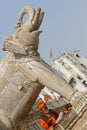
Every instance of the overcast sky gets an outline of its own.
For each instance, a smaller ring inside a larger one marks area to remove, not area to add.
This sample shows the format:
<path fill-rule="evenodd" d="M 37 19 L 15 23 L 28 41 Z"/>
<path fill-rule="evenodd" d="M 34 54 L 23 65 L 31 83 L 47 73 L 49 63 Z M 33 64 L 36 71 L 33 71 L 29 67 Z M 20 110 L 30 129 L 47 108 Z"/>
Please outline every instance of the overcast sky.
<path fill-rule="evenodd" d="M 36 9 L 36 8 L 41 7 L 44 12 L 45 10 L 45 14 L 43 22 L 40 28 L 43 32 L 42 33 L 40 36 L 39 51 L 41 55 L 42 58 L 49 63 L 51 62 L 51 60 L 49 56 L 50 49 L 52 49 L 53 54 L 55 58 L 61 54 L 62 53 L 67 52 L 65 53 L 70 53 L 74 51 L 80 50 L 81 55 L 82 55 L 85 57 L 87 57 L 87 0 L 1 0 L 0 2 L 0 60 L 3 58 L 4 54 L 4 53 L 1 49 L 2 48 L 3 40 L 6 35 L 13 34 L 14 32 L 14 25 L 17 21 L 17 16 L 21 8 L 26 5 L 29 6 L 31 6 Z"/>

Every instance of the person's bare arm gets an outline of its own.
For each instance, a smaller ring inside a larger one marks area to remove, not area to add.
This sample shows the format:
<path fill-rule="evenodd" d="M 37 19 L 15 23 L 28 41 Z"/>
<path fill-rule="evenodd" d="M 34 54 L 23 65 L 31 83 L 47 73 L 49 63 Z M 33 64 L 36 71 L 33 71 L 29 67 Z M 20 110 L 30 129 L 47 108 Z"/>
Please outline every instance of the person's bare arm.
<path fill-rule="evenodd" d="M 62 120 L 64 113 L 65 112 L 60 112 L 58 117 L 56 121 L 56 125 L 57 124 Z"/>

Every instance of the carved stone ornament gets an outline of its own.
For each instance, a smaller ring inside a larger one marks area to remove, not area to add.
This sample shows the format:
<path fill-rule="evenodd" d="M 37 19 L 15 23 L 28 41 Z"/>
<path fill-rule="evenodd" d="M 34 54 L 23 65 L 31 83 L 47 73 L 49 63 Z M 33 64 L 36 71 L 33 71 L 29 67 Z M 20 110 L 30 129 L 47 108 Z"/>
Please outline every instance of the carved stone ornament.
<path fill-rule="evenodd" d="M 14 28 L 15 26 L 15 32 L 14 34 L 10 36 L 6 36 L 4 40 L 3 49 L 4 51 L 8 51 L 13 52 L 20 54 L 33 56 L 37 56 L 40 54 L 37 52 L 39 41 L 39 34 L 43 31 L 38 30 L 41 24 L 44 14 L 44 12 L 39 8 L 35 11 L 32 7 L 26 6 L 23 8 L 22 8 L 18 16 L 18 22 L 19 23 L 15 24 Z M 25 14 L 28 14 L 29 16 L 28 20 L 24 23 L 23 22 L 23 18 Z"/>

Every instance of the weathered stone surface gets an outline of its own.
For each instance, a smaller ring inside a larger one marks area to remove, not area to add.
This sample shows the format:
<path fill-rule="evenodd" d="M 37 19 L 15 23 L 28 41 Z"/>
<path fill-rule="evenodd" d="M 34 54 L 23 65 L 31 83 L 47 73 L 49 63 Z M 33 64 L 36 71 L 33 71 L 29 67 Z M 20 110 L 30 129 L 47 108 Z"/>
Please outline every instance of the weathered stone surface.
<path fill-rule="evenodd" d="M 82 94 L 81 93 L 78 97 L 78 92 L 71 88 L 69 84 L 63 80 L 60 76 L 53 68 L 40 58 L 40 56 L 38 52 L 39 36 L 40 32 L 42 31 L 38 30 L 41 24 L 44 14 L 44 13 L 40 8 L 36 10 L 35 10 L 31 7 L 25 6 L 21 11 L 19 15 L 18 22 L 18 24 L 14 26 L 16 30 L 14 34 L 10 36 L 8 36 L 4 39 L 3 50 L 9 51 L 1 62 L 0 65 L 0 111 L 6 115 L 8 117 L 2 116 L 5 118 L 0 118 L 0 129 L 11 130 L 15 129 L 26 116 L 30 111 L 38 95 L 43 87 L 46 86 L 51 89 L 55 91 L 70 101 L 75 109 L 70 113 L 74 116 L 71 119 L 72 121 L 74 117 L 78 116 L 83 107 L 87 101 L 87 97 L 85 102 L 82 106 L 79 112 L 75 110 L 77 110 L 78 105 L 77 104 L 76 109 L 74 104 L 77 103 L 76 96 L 78 100 L 79 98 Z M 30 17 L 24 24 L 22 23 L 23 17 L 25 13 L 29 13 Z M 67 124 L 66 122 L 64 128 L 68 130 L 69 123 Z M 75 100 L 72 101 L 72 99 L 75 94 Z M 67 120 L 69 120 L 69 117 L 67 117 Z M 76 114 L 73 114 L 71 113 L 75 113 Z M 5 122 L 5 123 L 2 122 L 6 121 Z"/>
<path fill-rule="evenodd" d="M 79 119 L 76 123 L 76 125 L 75 123 L 71 130 L 87 130 L 87 108 L 85 111 L 81 116 L 80 118 L 79 116 Z"/>

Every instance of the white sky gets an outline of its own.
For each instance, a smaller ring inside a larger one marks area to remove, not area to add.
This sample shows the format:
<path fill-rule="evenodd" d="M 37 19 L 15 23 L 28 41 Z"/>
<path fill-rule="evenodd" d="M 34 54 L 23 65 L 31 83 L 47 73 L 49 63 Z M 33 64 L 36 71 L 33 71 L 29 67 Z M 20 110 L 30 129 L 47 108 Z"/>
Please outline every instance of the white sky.
<path fill-rule="evenodd" d="M 50 49 L 52 49 L 54 56 L 55 57 L 56 57 L 62 53 L 66 52 L 67 53 L 74 52 L 72 51 L 80 50 L 80 52 L 83 56 L 87 57 L 87 14 L 87 0 L 1 0 L 0 3 L 0 61 L 4 55 L 4 52 L 2 51 L 1 50 L 3 42 L 3 40 L 6 35 L 13 34 L 14 32 L 14 25 L 17 21 L 17 16 L 21 8 L 26 5 L 29 6 L 31 6 L 36 9 L 36 8 L 41 7 L 44 12 L 45 10 L 45 16 L 42 24 L 40 28 L 43 32 L 40 36 L 39 51 L 41 55 L 42 58 L 46 61 L 50 63 L 51 61 L 50 57 L 49 59 L 49 55 Z"/>

